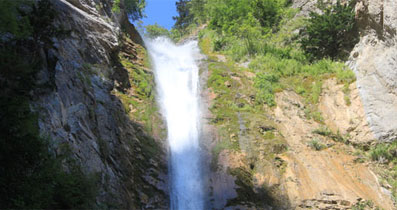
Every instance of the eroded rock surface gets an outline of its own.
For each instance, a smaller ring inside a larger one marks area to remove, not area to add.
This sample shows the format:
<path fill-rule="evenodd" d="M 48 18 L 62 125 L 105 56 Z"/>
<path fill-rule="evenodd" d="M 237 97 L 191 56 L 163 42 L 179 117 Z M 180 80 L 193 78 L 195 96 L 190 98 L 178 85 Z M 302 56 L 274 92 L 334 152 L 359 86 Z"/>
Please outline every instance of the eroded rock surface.
<path fill-rule="evenodd" d="M 124 13 L 116 14 L 111 11 L 113 0 L 52 0 L 57 15 L 55 24 L 71 33 L 63 38 L 53 38 L 54 46 L 43 53 L 43 60 L 47 63 L 39 74 L 39 83 L 51 82 L 54 86 L 39 92 L 35 93 L 34 109 L 39 112 L 39 123 L 42 134 L 49 137 L 57 153 L 67 146 L 70 150 L 73 157 L 82 167 L 87 174 L 95 174 L 99 181 L 99 191 L 96 201 L 97 206 L 102 208 L 136 209 L 140 208 L 151 209 L 168 208 L 168 202 L 166 176 L 166 155 L 160 143 L 145 132 L 142 126 L 128 116 L 119 98 L 111 92 L 123 82 L 117 75 L 123 70 L 116 55 L 120 50 L 131 56 L 130 62 L 138 66 L 143 65 L 138 59 L 138 55 L 135 49 L 135 45 L 141 45 L 133 25 L 129 24 Z M 133 41 L 128 43 L 121 37 L 130 37 Z M 129 34 L 121 31 L 123 26 Z M 131 76 L 127 73 L 123 76 L 127 78 Z"/>
<path fill-rule="evenodd" d="M 395 90 L 397 86 L 397 50 L 396 46 L 397 14 L 397 2 L 392 0 L 379 1 L 377 0 L 362 0 L 357 3 L 356 8 L 356 17 L 359 22 L 361 37 L 360 41 L 352 51 L 348 63 L 355 72 L 357 77 L 357 84 L 364 106 L 367 117 L 371 128 L 376 138 L 382 141 L 391 141 L 396 139 L 397 135 L 397 124 L 395 123 L 397 119 L 397 95 Z"/>
<path fill-rule="evenodd" d="M 345 146 L 336 144 L 319 135 L 312 132 L 323 126 L 319 123 L 311 119 L 304 118 L 304 107 L 299 96 L 295 93 L 290 91 L 284 91 L 276 95 L 277 108 L 274 111 L 280 131 L 288 142 L 289 148 L 288 152 L 280 157 L 287 163 L 285 172 L 282 176 L 282 182 L 290 200 L 297 209 L 350 209 L 352 205 L 361 199 L 373 200 L 379 206 L 386 209 L 393 209 L 393 204 L 389 196 L 385 193 L 380 185 L 376 176 L 369 168 L 362 164 L 354 163 L 354 157 L 346 153 Z M 309 142 L 316 139 L 328 148 L 318 151 L 309 147 Z M 328 97 L 333 97 L 332 93 L 330 96 L 323 96 L 323 100 Z M 328 112 L 332 117 L 332 108 Z M 333 121 L 329 118 L 325 123 Z M 332 80 L 326 83 L 333 84 Z M 342 130 L 343 123 L 340 125 Z"/>
<path fill-rule="evenodd" d="M 354 143 L 359 144 L 367 144 L 376 139 L 369 127 L 362 102 L 355 82 L 351 84 L 346 88 L 341 84 L 337 84 L 336 79 L 329 79 L 324 82 L 322 90 L 323 89 L 319 104 L 319 108 L 324 118 L 325 124 L 335 133 L 339 133 L 342 135 L 349 135 L 349 140 Z"/>

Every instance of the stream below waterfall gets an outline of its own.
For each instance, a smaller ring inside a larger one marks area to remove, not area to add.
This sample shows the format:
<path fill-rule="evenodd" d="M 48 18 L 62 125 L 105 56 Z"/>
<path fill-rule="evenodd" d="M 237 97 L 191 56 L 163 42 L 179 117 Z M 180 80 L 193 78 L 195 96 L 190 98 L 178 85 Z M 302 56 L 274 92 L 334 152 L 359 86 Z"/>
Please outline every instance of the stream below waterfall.
<path fill-rule="evenodd" d="M 157 97 L 160 106 L 161 112 L 165 118 L 167 129 L 167 136 L 170 149 L 169 171 L 170 183 L 170 191 L 171 209 L 180 210 L 196 210 L 204 209 L 205 203 L 200 156 L 199 138 L 200 122 L 199 99 L 199 73 L 198 60 L 201 56 L 197 41 L 189 41 L 180 45 L 176 45 L 168 39 L 160 37 L 153 40 L 145 40 L 151 58 L 156 81 Z"/>

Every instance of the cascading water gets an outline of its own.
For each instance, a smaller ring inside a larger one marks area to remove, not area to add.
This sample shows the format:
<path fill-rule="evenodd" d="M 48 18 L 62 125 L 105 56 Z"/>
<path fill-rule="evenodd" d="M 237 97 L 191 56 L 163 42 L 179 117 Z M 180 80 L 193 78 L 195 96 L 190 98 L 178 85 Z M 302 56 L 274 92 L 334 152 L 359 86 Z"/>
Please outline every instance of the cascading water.
<path fill-rule="evenodd" d="M 161 37 L 154 40 L 147 40 L 145 41 L 152 59 L 157 85 L 158 99 L 162 112 L 166 119 L 168 135 L 168 140 L 170 147 L 170 170 L 169 174 L 171 183 L 170 195 L 171 205 L 171 209 L 182 210 L 195 210 L 204 208 L 204 198 L 202 182 L 202 174 L 200 169 L 199 138 L 199 109 L 198 105 L 199 95 L 199 69 L 195 59 L 199 57 L 200 53 L 197 45 L 197 41 L 191 41 L 178 46 L 167 39 Z"/>

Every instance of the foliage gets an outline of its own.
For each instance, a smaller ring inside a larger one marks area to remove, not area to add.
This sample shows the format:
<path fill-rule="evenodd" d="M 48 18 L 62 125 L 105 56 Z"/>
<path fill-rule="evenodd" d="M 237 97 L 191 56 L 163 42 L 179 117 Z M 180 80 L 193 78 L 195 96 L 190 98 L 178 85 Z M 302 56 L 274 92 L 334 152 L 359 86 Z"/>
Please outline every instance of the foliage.
<path fill-rule="evenodd" d="M 156 23 L 152 25 L 149 25 L 145 26 L 145 36 L 151 38 L 155 38 L 161 36 L 170 37 L 170 31 L 169 31 L 165 28 L 161 26 Z"/>
<path fill-rule="evenodd" d="M 274 96 L 274 90 L 278 87 L 279 83 L 279 76 L 275 74 L 268 74 L 260 73 L 255 77 L 255 81 L 254 85 L 258 90 L 256 97 L 258 103 L 265 103 L 269 105 L 269 106 L 273 106 L 275 105 Z"/>
<path fill-rule="evenodd" d="M 358 202 L 352 206 L 352 210 L 359 210 L 374 209 L 374 205 L 372 201 L 370 200 L 362 200 Z M 378 209 L 380 208 L 375 208 Z"/>
<path fill-rule="evenodd" d="M 344 69 L 338 69 L 336 72 L 336 77 L 338 81 L 338 83 L 341 83 L 350 84 L 356 80 L 356 77 L 353 71 L 352 70 L 343 68 Z"/>
<path fill-rule="evenodd" d="M 121 3 L 123 5 L 126 12 L 131 19 L 133 20 L 137 20 L 143 17 L 144 17 L 144 9 L 146 5 L 146 4 L 145 0 L 114 0 L 113 4 L 112 9 L 113 12 L 120 13 L 120 7 Z"/>
<path fill-rule="evenodd" d="M 177 29 L 184 29 L 192 23 L 193 17 L 190 13 L 190 0 L 180 0 L 175 3 L 178 14 L 178 16 L 174 16 L 173 19 L 175 22 L 174 27 Z"/>
<path fill-rule="evenodd" d="M 32 29 L 31 28 L 29 24 L 29 20 L 27 16 L 23 16 L 19 13 L 21 4 L 22 2 L 20 1 L 4 0 L 0 2 L 0 35 L 2 36 L 8 33 L 19 39 L 20 38 L 25 38 L 30 35 Z M 19 14 L 21 15 L 16 15 Z"/>
<path fill-rule="evenodd" d="M 322 150 L 328 147 L 324 144 L 319 141 L 321 140 L 315 139 L 312 140 L 308 142 L 309 147 L 310 147 L 315 150 L 318 151 Z"/>
<path fill-rule="evenodd" d="M 281 12 L 282 6 L 286 6 L 284 1 L 274 0 L 253 0 L 249 3 L 251 3 L 251 7 L 253 8 L 253 14 L 256 19 L 258 19 L 259 22 L 262 27 L 266 27 L 271 28 L 277 26 L 277 25 L 281 19 Z"/>
<path fill-rule="evenodd" d="M 389 162 L 395 160 L 397 160 L 397 141 L 392 142 L 394 143 L 389 144 L 385 143 L 381 143 L 376 145 L 375 148 L 371 149 L 370 154 L 371 159 L 374 161 L 378 161 Z"/>
<path fill-rule="evenodd" d="M 378 175 L 382 178 L 381 181 L 385 181 L 390 186 L 390 190 L 392 194 L 394 201 L 397 201 L 397 142 L 395 140 L 391 142 L 379 143 L 366 149 L 366 152 L 369 159 L 373 161 L 376 161 L 375 168 Z M 356 208 L 359 209 L 361 208 Z"/>
<path fill-rule="evenodd" d="M 331 130 L 327 127 L 321 127 L 319 128 L 314 130 L 313 133 L 318 134 L 324 136 L 328 136 L 329 138 L 332 134 Z"/>
<path fill-rule="evenodd" d="M 310 18 L 308 21 L 308 25 L 302 30 L 300 34 L 302 37 L 300 41 L 302 49 L 314 59 L 320 59 L 326 57 L 328 57 L 332 59 L 343 58 L 352 47 L 357 43 L 358 39 L 357 28 L 356 28 L 354 8 L 354 1 L 351 1 L 350 4 L 341 4 L 339 0 L 338 0 L 336 4 L 322 9 L 322 15 L 314 12 L 310 12 Z"/>
<path fill-rule="evenodd" d="M 193 23 L 200 24 L 204 24 L 206 20 L 206 16 L 205 5 L 208 0 L 192 0 L 188 3 L 190 4 L 189 11 L 190 13 L 193 17 Z"/>

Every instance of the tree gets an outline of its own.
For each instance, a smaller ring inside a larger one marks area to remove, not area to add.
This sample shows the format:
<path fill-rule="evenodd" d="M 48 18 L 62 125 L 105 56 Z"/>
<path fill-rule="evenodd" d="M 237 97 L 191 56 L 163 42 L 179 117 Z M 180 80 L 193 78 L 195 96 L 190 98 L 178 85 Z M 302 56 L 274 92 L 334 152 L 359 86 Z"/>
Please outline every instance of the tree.
<path fill-rule="evenodd" d="M 280 13 L 280 7 L 281 9 L 279 2 L 276 0 L 251 0 L 251 5 L 254 17 L 259 20 L 261 26 L 264 27 L 273 28 L 271 27 L 276 26 L 281 18 Z"/>
<path fill-rule="evenodd" d="M 358 36 L 356 26 L 354 8 L 354 3 L 346 4 L 341 4 L 339 0 L 338 0 L 336 4 L 330 7 L 324 7 L 322 10 L 322 15 L 311 11 L 308 25 L 299 33 L 303 36 L 300 41 L 303 50 L 314 59 L 320 59 L 325 57 L 329 57 L 332 59 L 342 58 L 346 56 L 351 49 L 358 42 Z"/>
<path fill-rule="evenodd" d="M 194 22 L 199 24 L 201 23 L 205 23 L 207 16 L 205 9 L 205 6 L 207 2 L 207 0 L 191 0 L 190 3 L 190 8 L 189 10 L 192 16 L 193 16 L 193 20 Z"/>
<path fill-rule="evenodd" d="M 146 4 L 145 0 L 114 0 L 113 6 L 112 7 L 112 11 L 118 13 L 120 12 L 120 5 L 123 5 L 125 10 L 125 11 L 132 20 L 137 20 L 143 17 L 144 17 L 144 9 L 146 5 Z"/>
<path fill-rule="evenodd" d="M 160 36 L 164 36 L 168 37 L 170 36 L 170 32 L 165 28 L 161 26 L 156 23 L 152 25 L 149 25 L 145 26 L 145 36 L 151 38 L 155 38 Z"/>
<path fill-rule="evenodd" d="M 190 0 L 179 0 L 179 2 L 176 2 L 176 8 L 179 16 L 174 16 L 173 18 L 176 22 L 175 21 L 174 27 L 178 29 L 184 29 L 191 24 L 193 19 L 193 15 L 190 12 Z"/>

